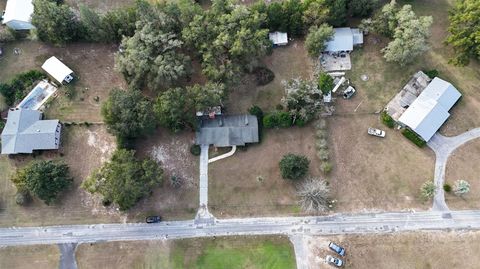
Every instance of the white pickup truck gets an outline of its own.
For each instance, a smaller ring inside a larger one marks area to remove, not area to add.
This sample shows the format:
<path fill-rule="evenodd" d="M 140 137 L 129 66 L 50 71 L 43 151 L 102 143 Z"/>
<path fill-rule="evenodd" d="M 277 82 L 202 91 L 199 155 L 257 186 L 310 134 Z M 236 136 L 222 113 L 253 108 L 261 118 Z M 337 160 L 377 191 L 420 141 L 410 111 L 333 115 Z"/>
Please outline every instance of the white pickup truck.
<path fill-rule="evenodd" d="M 368 134 L 373 136 L 380 137 L 384 138 L 386 134 L 385 131 L 378 129 L 370 127 L 368 129 Z"/>

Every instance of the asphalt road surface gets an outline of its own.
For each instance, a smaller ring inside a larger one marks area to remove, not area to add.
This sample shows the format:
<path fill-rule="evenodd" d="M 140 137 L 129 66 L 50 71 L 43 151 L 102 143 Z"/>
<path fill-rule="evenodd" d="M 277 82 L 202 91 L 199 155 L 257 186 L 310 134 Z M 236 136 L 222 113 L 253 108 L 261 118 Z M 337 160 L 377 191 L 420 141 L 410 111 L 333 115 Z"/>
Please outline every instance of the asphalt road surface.
<path fill-rule="evenodd" d="M 480 211 L 461 211 L 439 212 L 433 211 L 359 214 L 342 214 L 327 216 L 260 218 L 227 219 L 221 220 L 216 219 L 209 223 L 197 223 L 193 220 L 187 221 L 168 221 L 155 224 L 138 223 L 120 224 L 72 225 L 40 227 L 20 227 L 0 228 L 0 246 L 47 244 L 82 243 L 139 240 L 154 240 L 217 236 L 242 235 L 271 235 L 275 234 L 292 235 L 322 235 L 345 234 L 374 233 L 384 233 L 421 230 L 467 230 L 480 229 Z"/>

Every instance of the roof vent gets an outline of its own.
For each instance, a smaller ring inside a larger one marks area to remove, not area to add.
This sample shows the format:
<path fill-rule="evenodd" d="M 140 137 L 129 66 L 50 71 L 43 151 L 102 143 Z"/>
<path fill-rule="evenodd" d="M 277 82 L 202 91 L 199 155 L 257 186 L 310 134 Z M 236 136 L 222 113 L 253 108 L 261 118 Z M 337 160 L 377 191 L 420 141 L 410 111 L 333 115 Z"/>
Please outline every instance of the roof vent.
<path fill-rule="evenodd" d="M 37 129 L 36 132 L 40 132 L 40 129 Z"/>

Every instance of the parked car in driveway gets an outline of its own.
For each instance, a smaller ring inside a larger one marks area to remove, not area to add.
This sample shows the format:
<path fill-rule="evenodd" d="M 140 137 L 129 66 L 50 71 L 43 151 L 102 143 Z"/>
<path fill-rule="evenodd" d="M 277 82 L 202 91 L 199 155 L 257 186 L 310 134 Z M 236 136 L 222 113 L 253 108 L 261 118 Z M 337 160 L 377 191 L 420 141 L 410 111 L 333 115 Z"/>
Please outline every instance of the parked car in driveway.
<path fill-rule="evenodd" d="M 334 257 L 330 255 L 327 255 L 325 259 L 325 261 L 329 264 L 333 265 L 337 267 L 342 267 L 344 264 L 344 262 L 340 259 Z"/>
<path fill-rule="evenodd" d="M 345 249 L 342 247 L 332 242 L 330 242 L 328 246 L 331 250 L 335 252 L 339 255 L 341 256 L 345 256 Z"/>
<path fill-rule="evenodd" d="M 374 136 L 384 138 L 386 134 L 385 131 L 378 129 L 370 127 L 368 129 L 368 134 Z"/>
<path fill-rule="evenodd" d="M 159 216 L 148 216 L 146 219 L 146 223 L 156 223 L 161 222 L 161 217 Z"/>
<path fill-rule="evenodd" d="M 352 86 L 348 86 L 343 92 L 343 98 L 345 99 L 349 99 L 355 94 L 356 90 Z"/>

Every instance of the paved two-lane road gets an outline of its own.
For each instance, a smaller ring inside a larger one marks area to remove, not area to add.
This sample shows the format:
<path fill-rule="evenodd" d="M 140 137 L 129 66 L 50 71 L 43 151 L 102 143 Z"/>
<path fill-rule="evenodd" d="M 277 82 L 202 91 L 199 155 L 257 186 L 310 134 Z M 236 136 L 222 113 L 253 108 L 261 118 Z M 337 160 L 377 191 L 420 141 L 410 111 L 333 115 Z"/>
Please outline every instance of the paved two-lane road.
<path fill-rule="evenodd" d="M 312 235 L 321 235 L 367 233 L 383 233 L 422 230 L 438 230 L 451 229 L 455 230 L 470 229 L 480 229 L 480 211 L 452 211 L 448 213 L 431 211 L 414 212 L 355 214 L 348 215 L 342 214 L 327 216 L 264 218 L 250 218 L 217 220 L 212 224 L 197 225 L 194 221 L 172 221 L 155 224 L 109 224 L 52 226 L 46 227 L 0 228 L 0 246 L 45 244 L 82 243 L 93 242 L 172 239 L 214 236 L 243 235 L 270 235 L 274 234 L 295 235 L 299 234 Z"/>

